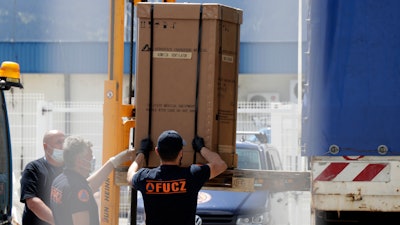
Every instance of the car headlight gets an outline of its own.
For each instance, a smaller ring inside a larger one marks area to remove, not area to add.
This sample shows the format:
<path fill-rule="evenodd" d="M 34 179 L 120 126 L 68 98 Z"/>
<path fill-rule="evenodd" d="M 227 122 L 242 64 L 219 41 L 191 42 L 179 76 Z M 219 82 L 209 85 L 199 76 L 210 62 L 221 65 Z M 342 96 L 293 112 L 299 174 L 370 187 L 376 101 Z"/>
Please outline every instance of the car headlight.
<path fill-rule="evenodd" d="M 264 212 L 266 213 L 258 214 L 248 215 L 244 215 L 238 216 L 238 218 L 236 222 L 236 225 L 265 225 L 269 223 L 270 221 L 270 217 L 268 212 Z"/>

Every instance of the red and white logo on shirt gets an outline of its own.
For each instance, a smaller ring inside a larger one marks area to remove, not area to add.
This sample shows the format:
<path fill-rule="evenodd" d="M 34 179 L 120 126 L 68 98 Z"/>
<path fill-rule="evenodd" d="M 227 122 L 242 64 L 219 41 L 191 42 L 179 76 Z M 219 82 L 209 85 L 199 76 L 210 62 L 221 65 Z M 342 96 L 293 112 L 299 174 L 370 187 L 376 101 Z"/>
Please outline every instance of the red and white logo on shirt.
<path fill-rule="evenodd" d="M 51 200 L 56 203 L 59 204 L 63 203 L 62 202 L 62 192 L 58 189 L 54 187 L 52 187 L 51 190 Z"/>
<path fill-rule="evenodd" d="M 82 189 L 78 191 L 78 199 L 82 202 L 88 202 L 89 200 L 89 194 L 87 190 L 86 189 Z"/>

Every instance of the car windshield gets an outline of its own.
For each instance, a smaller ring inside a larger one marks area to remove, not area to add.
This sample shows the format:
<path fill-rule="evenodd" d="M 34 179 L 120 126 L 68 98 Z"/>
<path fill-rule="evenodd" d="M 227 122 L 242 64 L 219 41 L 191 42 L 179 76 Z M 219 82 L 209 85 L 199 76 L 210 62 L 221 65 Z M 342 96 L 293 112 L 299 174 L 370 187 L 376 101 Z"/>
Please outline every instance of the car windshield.
<path fill-rule="evenodd" d="M 257 169 L 255 170 L 261 169 L 261 164 L 259 151 L 256 149 L 245 149 L 237 148 L 236 150 L 238 157 L 238 168 L 241 169 Z"/>

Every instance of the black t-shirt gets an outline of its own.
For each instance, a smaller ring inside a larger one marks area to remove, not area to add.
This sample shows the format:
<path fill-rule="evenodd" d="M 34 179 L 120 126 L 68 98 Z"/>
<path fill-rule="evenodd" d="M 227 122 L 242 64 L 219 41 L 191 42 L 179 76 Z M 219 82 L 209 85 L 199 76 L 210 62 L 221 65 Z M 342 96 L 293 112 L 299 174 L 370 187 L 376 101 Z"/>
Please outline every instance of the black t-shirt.
<path fill-rule="evenodd" d="M 73 213 L 88 211 L 90 218 L 90 225 L 99 225 L 99 218 L 98 207 L 93 195 L 93 193 L 87 182 L 86 178 L 76 172 L 71 170 L 65 169 L 64 172 L 54 179 L 51 190 L 51 201 L 50 205 L 53 212 L 54 219 L 56 225 L 68 225 L 73 224 L 72 217 Z"/>
<path fill-rule="evenodd" d="M 53 166 L 44 159 L 46 158 L 41 158 L 31 162 L 27 164 L 22 174 L 20 181 L 21 187 L 21 191 L 20 202 L 25 203 L 27 198 L 37 197 L 41 199 L 46 205 L 50 207 L 50 195 L 51 185 L 53 180 L 57 176 L 62 172 L 63 168 Z M 24 211 L 22 217 L 22 225 L 48 225 L 48 223 L 39 219 L 25 204 Z"/>
<path fill-rule="evenodd" d="M 134 177 L 132 181 L 133 187 L 142 193 L 144 202 L 146 217 L 146 225 L 191 225 L 195 224 L 195 216 L 197 205 L 197 196 L 199 191 L 204 184 L 210 178 L 210 169 L 208 165 L 193 165 L 189 167 L 182 167 L 171 165 L 162 165 L 154 169 L 144 168 L 140 169 Z"/>

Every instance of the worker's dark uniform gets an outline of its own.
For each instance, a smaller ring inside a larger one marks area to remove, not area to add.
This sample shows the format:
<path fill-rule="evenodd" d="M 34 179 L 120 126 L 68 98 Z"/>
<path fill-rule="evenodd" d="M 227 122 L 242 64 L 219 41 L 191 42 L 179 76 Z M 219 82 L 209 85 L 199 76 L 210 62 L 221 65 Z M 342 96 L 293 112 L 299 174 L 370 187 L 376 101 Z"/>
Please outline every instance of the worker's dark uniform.
<path fill-rule="evenodd" d="M 88 211 L 90 219 L 90 225 L 99 225 L 99 220 L 98 207 L 96 202 L 93 196 L 93 193 L 87 182 L 86 178 L 74 171 L 65 168 L 64 172 L 54 179 L 50 194 L 51 198 L 51 208 L 53 212 L 53 216 L 55 220 L 55 225 L 69 225 L 73 224 L 72 217 L 73 214 L 79 212 Z"/>
<path fill-rule="evenodd" d="M 41 199 L 47 206 L 50 206 L 50 196 L 51 184 L 55 177 L 59 175 L 63 171 L 62 167 L 56 167 L 47 162 L 44 157 L 33 161 L 27 164 L 22 174 L 20 181 L 21 187 L 21 191 L 20 202 L 26 203 L 26 199 L 37 197 Z M 38 218 L 25 204 L 24 211 L 22 217 L 22 225 L 48 225 L 48 223 Z"/>
<path fill-rule="evenodd" d="M 208 165 L 193 165 L 187 168 L 171 165 L 162 165 L 154 169 L 145 168 L 141 168 L 133 178 L 132 183 L 134 188 L 138 190 L 142 193 L 144 202 L 146 217 L 146 225 L 191 225 L 195 224 L 195 216 L 197 205 L 197 197 L 199 191 L 210 176 L 210 169 Z"/>

